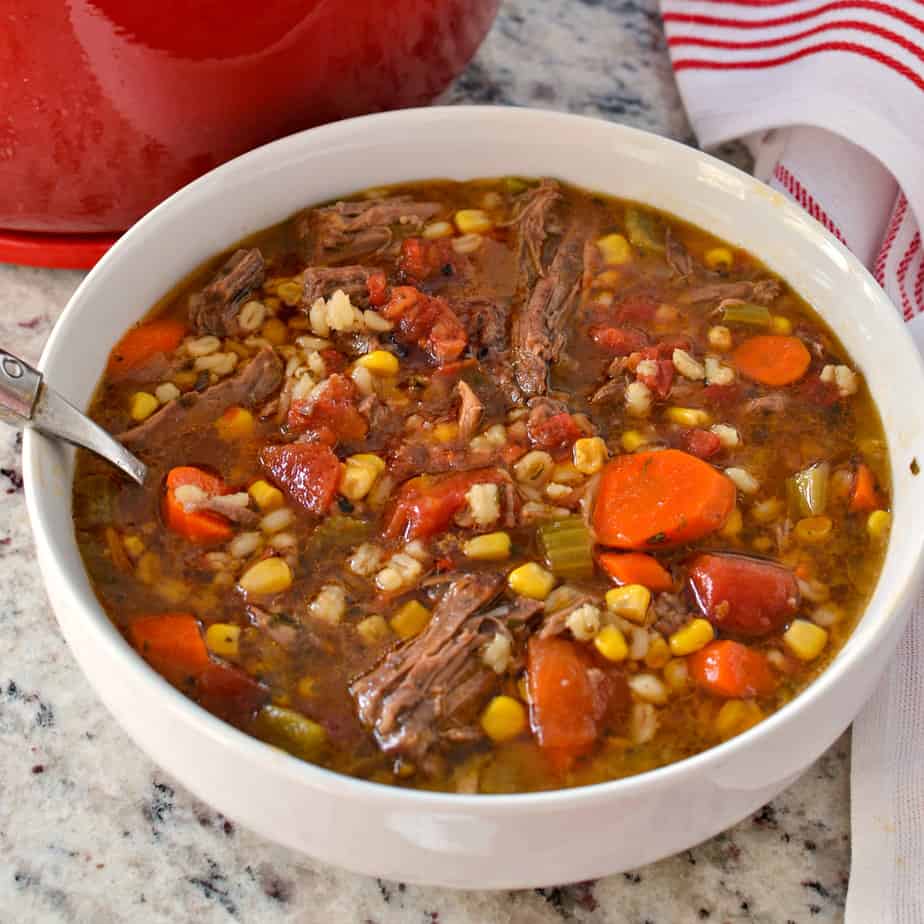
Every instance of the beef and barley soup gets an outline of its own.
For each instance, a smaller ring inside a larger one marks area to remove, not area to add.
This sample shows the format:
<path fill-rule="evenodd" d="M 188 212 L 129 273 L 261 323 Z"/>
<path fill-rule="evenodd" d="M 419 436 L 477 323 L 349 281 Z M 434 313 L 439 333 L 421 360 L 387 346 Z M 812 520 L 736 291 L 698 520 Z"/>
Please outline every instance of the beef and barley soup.
<path fill-rule="evenodd" d="M 170 294 L 114 348 L 90 412 L 153 469 L 147 488 L 138 488 L 91 455 L 80 455 L 74 489 L 75 531 L 101 605 L 139 654 L 178 689 L 233 725 L 307 761 L 382 783 L 463 792 L 513 792 L 587 784 L 634 774 L 695 754 L 760 722 L 811 683 L 844 643 L 876 581 L 890 528 L 888 466 L 882 428 L 859 371 L 818 315 L 752 256 L 668 215 L 555 182 L 508 178 L 465 182 L 428 182 L 372 191 L 302 212 L 223 255 Z"/>

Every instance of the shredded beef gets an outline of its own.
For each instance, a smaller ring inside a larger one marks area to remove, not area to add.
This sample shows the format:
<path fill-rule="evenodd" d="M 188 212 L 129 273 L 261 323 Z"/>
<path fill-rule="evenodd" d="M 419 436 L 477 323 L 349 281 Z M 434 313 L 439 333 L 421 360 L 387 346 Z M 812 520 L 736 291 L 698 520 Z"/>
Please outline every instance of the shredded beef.
<path fill-rule="evenodd" d="M 538 186 L 526 191 L 520 198 L 516 215 L 509 224 L 517 233 L 517 260 L 520 271 L 527 285 L 531 285 L 535 278 L 545 275 L 543 255 L 543 247 L 550 233 L 558 233 L 558 227 L 552 224 L 552 211 L 562 197 L 559 185 L 556 181 L 544 177 Z"/>
<path fill-rule="evenodd" d="M 267 399 L 280 385 L 283 375 L 282 363 L 272 348 L 264 348 L 238 373 L 201 392 L 188 392 L 168 403 L 144 422 L 120 435 L 119 440 L 129 449 L 145 457 L 159 454 L 181 456 L 185 450 L 184 441 L 202 427 L 210 424 L 232 406 L 254 408 Z"/>
<path fill-rule="evenodd" d="M 694 269 L 693 259 L 682 243 L 674 235 L 668 226 L 665 235 L 665 259 L 672 271 L 683 280 L 687 280 L 692 276 Z"/>
<path fill-rule="evenodd" d="M 495 675 L 482 664 L 479 649 L 489 640 L 482 627 L 496 628 L 497 619 L 477 613 L 501 590 L 502 576 L 481 572 L 460 577 L 443 594 L 426 629 L 418 636 L 393 650 L 374 668 L 354 681 L 350 688 L 361 721 L 373 731 L 376 741 L 384 752 L 420 762 L 442 739 L 456 737 L 461 730 L 474 728 L 473 709 L 495 682 Z"/>
<path fill-rule="evenodd" d="M 442 208 L 437 202 L 415 202 L 409 195 L 361 201 L 339 202 L 332 206 L 305 210 L 296 217 L 295 230 L 301 257 L 309 265 L 320 263 L 340 263 L 376 252 L 389 244 L 393 237 L 391 227 L 398 224 L 417 231 L 426 220 L 437 214 Z"/>
<path fill-rule="evenodd" d="M 730 298 L 751 301 L 763 305 L 770 305 L 781 294 L 781 285 L 774 279 L 765 279 L 754 282 L 745 281 L 722 283 L 712 283 L 690 289 L 684 292 L 678 300 L 683 303 L 693 304 L 709 301 L 719 301 Z"/>
<path fill-rule="evenodd" d="M 484 406 L 473 390 L 464 380 L 460 380 L 456 385 L 460 398 L 460 406 L 458 422 L 459 430 L 459 440 L 467 443 L 476 433 L 484 412 Z"/>
<path fill-rule="evenodd" d="M 237 250 L 219 270 L 209 284 L 189 299 L 189 318 L 192 325 L 199 333 L 220 336 L 236 336 L 242 333 L 239 323 L 240 311 L 248 296 L 263 284 L 265 269 L 263 256 L 257 248 Z"/>
<path fill-rule="evenodd" d="M 336 290 L 341 290 L 348 295 L 353 304 L 365 308 L 368 304 L 367 280 L 374 270 L 360 265 L 350 265 L 339 267 L 310 267 L 303 272 L 304 282 L 302 303 L 306 310 L 319 298 L 328 299 Z"/>

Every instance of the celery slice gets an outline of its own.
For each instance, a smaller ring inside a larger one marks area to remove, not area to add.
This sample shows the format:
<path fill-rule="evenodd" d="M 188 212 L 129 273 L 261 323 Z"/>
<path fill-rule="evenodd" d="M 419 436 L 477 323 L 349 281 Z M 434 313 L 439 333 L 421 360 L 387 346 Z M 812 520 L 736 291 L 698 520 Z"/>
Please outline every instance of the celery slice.
<path fill-rule="evenodd" d="M 821 515 L 826 511 L 830 465 L 826 461 L 814 465 L 791 476 L 786 483 L 787 497 L 792 514 L 804 517 Z"/>
<path fill-rule="evenodd" d="M 538 528 L 538 537 L 540 548 L 550 569 L 557 575 L 564 578 L 588 578 L 592 576 L 594 567 L 592 554 L 593 542 L 589 529 L 581 517 L 574 516 L 560 520 L 548 521 Z"/>
<path fill-rule="evenodd" d="M 627 207 L 625 215 L 626 232 L 631 243 L 641 250 L 660 253 L 665 251 L 664 231 L 657 219 L 652 215 L 633 207 Z"/>
<path fill-rule="evenodd" d="M 771 326 L 772 320 L 768 307 L 746 302 L 726 305 L 723 309 L 723 321 L 727 323 L 737 323 L 765 327 Z"/>

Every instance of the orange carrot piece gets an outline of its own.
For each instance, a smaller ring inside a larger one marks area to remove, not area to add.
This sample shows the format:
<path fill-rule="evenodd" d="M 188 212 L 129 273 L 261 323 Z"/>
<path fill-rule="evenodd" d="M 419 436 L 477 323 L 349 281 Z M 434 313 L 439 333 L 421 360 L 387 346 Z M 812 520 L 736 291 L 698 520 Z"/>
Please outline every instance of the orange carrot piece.
<path fill-rule="evenodd" d="M 857 468 L 849 508 L 850 512 L 868 512 L 876 509 L 880 506 L 880 502 L 873 473 L 867 465 L 860 463 Z"/>
<path fill-rule="evenodd" d="M 598 555 L 598 560 L 601 567 L 617 585 L 640 584 L 655 592 L 668 591 L 673 588 L 673 581 L 669 572 L 652 556 L 642 553 L 623 553 L 603 552 Z"/>
<path fill-rule="evenodd" d="M 108 371 L 111 376 L 137 369 L 158 353 L 167 353 L 173 351 L 179 345 L 186 333 L 186 327 L 181 321 L 174 319 L 158 319 L 133 328 L 126 333 L 112 351 L 109 358 Z"/>
<path fill-rule="evenodd" d="M 733 362 L 743 375 L 762 384 L 776 387 L 790 384 L 801 378 L 807 370 L 811 361 L 810 353 L 802 341 L 795 336 L 771 335 L 760 335 L 745 340 L 732 354 Z"/>
<path fill-rule="evenodd" d="M 192 542 L 200 544 L 211 544 L 226 541 L 233 535 L 233 531 L 227 519 L 217 514 L 207 511 L 187 512 L 175 496 L 175 489 L 185 485 L 193 485 L 212 495 L 227 493 L 227 489 L 221 479 L 195 467 L 183 466 L 172 469 L 167 476 L 164 504 L 164 518 L 168 528 Z"/>
<path fill-rule="evenodd" d="M 192 614 L 174 612 L 139 617 L 132 622 L 129 628 L 129 636 L 134 647 L 156 670 L 172 682 L 180 683 L 196 676 L 210 665 L 211 661 L 196 618 Z"/>
<path fill-rule="evenodd" d="M 730 480 L 706 462 L 679 450 L 668 449 L 620 456 L 608 463 L 603 470 L 592 522 L 598 539 L 604 545 L 637 550 L 662 548 L 693 541 L 721 528 L 736 504 L 736 488 Z"/>
<path fill-rule="evenodd" d="M 531 724 L 539 744 L 549 755 L 558 769 L 565 769 L 573 759 L 590 750 L 598 735 L 598 721 L 603 711 L 588 673 L 589 661 L 575 643 L 559 637 L 539 638 L 534 636 L 528 642 L 527 676 L 531 709 Z"/>
<path fill-rule="evenodd" d="M 767 660 L 763 654 L 740 643 L 729 640 L 711 642 L 702 649 L 687 658 L 689 674 L 697 685 L 712 694 L 728 698 L 744 698 L 768 695 L 776 689 L 776 680 Z"/>

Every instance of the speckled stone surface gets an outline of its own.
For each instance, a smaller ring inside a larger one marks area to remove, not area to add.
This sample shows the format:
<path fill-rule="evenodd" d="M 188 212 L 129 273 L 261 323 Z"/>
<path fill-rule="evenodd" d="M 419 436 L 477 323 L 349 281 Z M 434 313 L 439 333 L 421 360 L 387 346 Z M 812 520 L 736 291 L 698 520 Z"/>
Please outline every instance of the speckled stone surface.
<path fill-rule="evenodd" d="M 192 797 L 154 765 L 129 741 L 94 696 L 63 643 L 42 588 L 25 513 L 17 434 L 0 425 L 0 924 L 37 921 L 106 922 L 328 922 L 332 924 L 543 924 L 565 920 L 593 924 L 778 924 L 841 921 L 849 861 L 847 741 L 842 740 L 781 797 L 730 831 L 689 852 L 642 869 L 578 886 L 514 893 L 455 893 L 360 877 L 314 863 L 244 831 Z M 445 100 L 536 105 L 599 115 L 692 141 L 675 91 L 653 0 L 507 0 L 489 39 L 467 71 L 445 95 Z M 35 361 L 56 317 L 81 278 L 80 274 L 0 266 L 0 344 Z"/>

